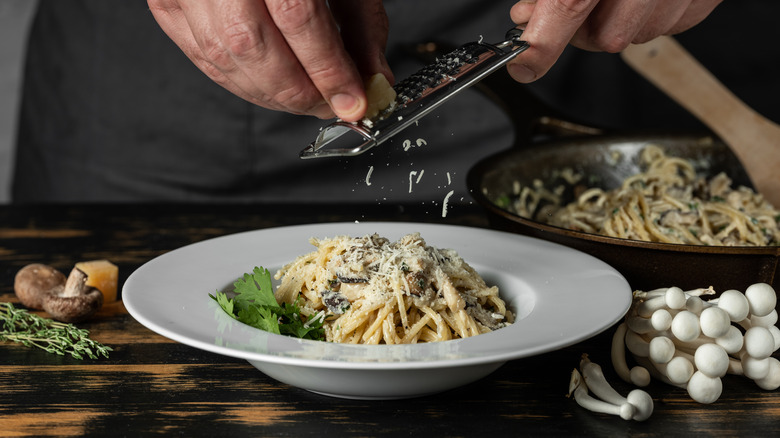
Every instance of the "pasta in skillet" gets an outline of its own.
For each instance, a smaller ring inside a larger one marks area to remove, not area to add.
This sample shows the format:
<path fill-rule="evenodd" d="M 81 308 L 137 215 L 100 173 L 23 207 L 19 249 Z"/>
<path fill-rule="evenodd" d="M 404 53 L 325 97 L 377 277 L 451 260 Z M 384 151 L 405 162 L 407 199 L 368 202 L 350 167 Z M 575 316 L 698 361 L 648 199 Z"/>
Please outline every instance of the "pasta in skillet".
<path fill-rule="evenodd" d="M 564 228 L 614 237 L 654 242 L 701 245 L 746 246 L 763 246 L 780 245 L 780 212 L 768 203 L 763 197 L 747 187 L 732 188 L 732 182 L 723 172 L 708 180 L 697 175 L 690 161 L 666 155 L 660 147 L 651 145 L 642 150 L 640 160 L 647 170 L 625 179 L 619 188 L 607 191 L 597 188 L 589 188 L 580 194 L 574 202 L 561 206 L 560 189 L 551 191 L 537 184 L 533 187 L 516 188 L 517 197 L 510 205 L 510 209 L 521 216 L 533 219 Z M 576 182 L 579 176 L 569 170 L 561 174 L 570 182 Z"/>
<path fill-rule="evenodd" d="M 514 317 L 498 294 L 497 286 L 490 287 L 454 250 L 429 247 L 419 233 L 406 235 L 394 243 L 376 234 L 356 238 L 344 236 L 309 240 L 318 250 L 301 256 L 278 271 L 274 277 L 282 281 L 276 292 L 277 301 L 291 303 L 301 297 L 301 313 L 323 318 L 326 341 L 361 344 L 396 344 L 440 341 L 473 336 L 500 328 L 512 323 Z"/>

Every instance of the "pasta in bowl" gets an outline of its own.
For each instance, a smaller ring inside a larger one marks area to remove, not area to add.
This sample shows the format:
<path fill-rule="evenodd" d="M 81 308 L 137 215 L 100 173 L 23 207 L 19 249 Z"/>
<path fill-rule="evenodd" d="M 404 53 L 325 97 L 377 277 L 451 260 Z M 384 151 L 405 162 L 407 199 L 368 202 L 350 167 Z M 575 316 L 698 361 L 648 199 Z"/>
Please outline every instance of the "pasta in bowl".
<path fill-rule="evenodd" d="M 660 243 L 731 246 L 780 246 L 780 212 L 766 201 L 762 196 L 746 186 L 734 186 L 724 171 L 710 177 L 698 174 L 691 160 L 670 155 L 660 146 L 648 143 L 638 154 L 643 170 L 624 179 L 620 186 L 610 189 L 585 186 L 573 201 L 564 205 L 560 194 L 564 188 L 560 185 L 551 190 L 539 184 L 513 188 L 517 197 L 504 203 L 510 211 L 527 218 L 569 229 L 613 237 Z M 584 176 L 567 168 L 562 170 L 572 184 L 580 183 Z"/>
<path fill-rule="evenodd" d="M 469 337 L 499 329 L 511 323 L 514 317 L 498 294 L 498 286 L 488 286 L 485 281 L 455 250 L 429 246 L 419 233 L 408 234 L 393 242 L 375 233 L 359 237 L 339 236 L 332 238 L 309 240 L 318 250 L 299 257 L 276 273 L 275 278 L 282 280 L 275 297 L 280 302 L 292 303 L 302 297 L 302 314 L 324 321 L 326 341 L 367 344 L 399 344 L 440 341 Z"/>
<path fill-rule="evenodd" d="M 469 171 L 468 184 L 472 196 L 486 211 L 492 227 L 557 242 L 593 255 L 617 268 L 636 289 L 662 287 L 672 284 L 693 288 L 709 283 L 720 289 L 743 288 L 758 280 L 777 286 L 780 278 L 777 274 L 780 259 L 775 210 L 749 189 L 750 181 L 740 163 L 724 143 L 708 135 L 623 135 L 554 140 L 525 148 L 511 149 L 483 159 Z"/>

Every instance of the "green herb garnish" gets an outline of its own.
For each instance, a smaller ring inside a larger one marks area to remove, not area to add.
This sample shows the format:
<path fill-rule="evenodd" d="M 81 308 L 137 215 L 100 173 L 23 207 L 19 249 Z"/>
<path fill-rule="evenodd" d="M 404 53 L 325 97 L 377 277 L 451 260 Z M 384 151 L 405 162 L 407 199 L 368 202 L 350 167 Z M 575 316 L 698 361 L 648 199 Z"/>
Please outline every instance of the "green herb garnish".
<path fill-rule="evenodd" d="M 225 292 L 218 292 L 214 295 L 210 295 L 230 316 L 241 322 L 256 328 L 274 333 L 305 339 L 324 340 L 323 318 L 314 316 L 307 317 L 301 314 L 299 305 L 286 303 L 278 304 L 273 293 L 270 273 L 267 269 L 256 266 L 251 274 L 245 273 L 242 278 L 234 283 L 234 298 L 229 298 Z"/>
<path fill-rule="evenodd" d="M 85 356 L 95 360 L 100 356 L 108 357 L 108 352 L 113 351 L 111 348 L 89 338 L 89 330 L 80 329 L 73 325 L 52 320 L 30 313 L 25 309 L 17 308 L 11 303 L 0 303 L 0 341 L 13 341 L 29 347 L 41 348 L 47 352 L 62 355 L 69 354 L 74 358 L 82 360 Z"/>

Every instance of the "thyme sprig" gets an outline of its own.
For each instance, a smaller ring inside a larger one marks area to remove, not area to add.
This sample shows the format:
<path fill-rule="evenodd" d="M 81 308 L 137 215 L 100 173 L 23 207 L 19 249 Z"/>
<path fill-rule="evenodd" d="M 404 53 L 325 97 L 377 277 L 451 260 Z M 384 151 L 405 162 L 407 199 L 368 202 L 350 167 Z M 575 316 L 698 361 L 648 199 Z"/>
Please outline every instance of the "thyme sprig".
<path fill-rule="evenodd" d="M 47 352 L 62 355 L 70 354 L 74 358 L 82 360 L 86 356 L 92 359 L 98 359 L 100 355 L 107 358 L 111 348 L 89 338 L 89 331 L 85 329 L 80 329 L 72 324 L 68 324 L 41 317 L 30 313 L 25 309 L 15 307 L 12 303 L 0 303 L 0 341 L 11 341 L 20 343 L 26 346 L 40 348 Z"/>

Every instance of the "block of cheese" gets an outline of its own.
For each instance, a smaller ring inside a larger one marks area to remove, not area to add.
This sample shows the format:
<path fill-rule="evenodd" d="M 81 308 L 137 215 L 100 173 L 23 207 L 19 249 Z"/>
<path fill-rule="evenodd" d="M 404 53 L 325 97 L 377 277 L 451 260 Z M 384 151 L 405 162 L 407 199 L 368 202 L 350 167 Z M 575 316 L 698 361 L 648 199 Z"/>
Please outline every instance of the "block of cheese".
<path fill-rule="evenodd" d="M 385 76 L 381 73 L 377 73 L 370 78 L 365 84 L 368 104 L 367 110 L 365 116 L 366 119 L 373 119 L 392 104 L 393 104 L 396 98 L 396 93 Z"/>
<path fill-rule="evenodd" d="M 116 301 L 117 297 L 118 279 L 118 267 L 107 260 L 94 260 L 90 261 L 85 261 L 76 263 L 75 267 L 83 272 L 87 275 L 86 285 L 97 288 L 104 295 L 104 303 L 108 303 Z"/>

